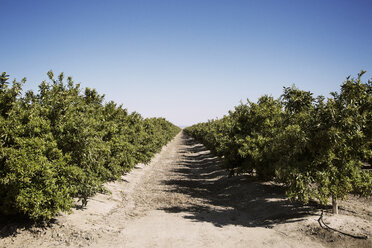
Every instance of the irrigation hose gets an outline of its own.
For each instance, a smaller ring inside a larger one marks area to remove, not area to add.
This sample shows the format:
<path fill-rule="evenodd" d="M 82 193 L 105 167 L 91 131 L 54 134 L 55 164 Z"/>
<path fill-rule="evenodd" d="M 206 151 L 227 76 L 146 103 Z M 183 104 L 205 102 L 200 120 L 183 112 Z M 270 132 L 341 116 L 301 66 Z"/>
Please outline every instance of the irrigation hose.
<path fill-rule="evenodd" d="M 342 234 L 353 238 L 360 239 L 368 239 L 368 236 L 366 235 L 355 235 L 338 230 L 333 228 L 329 226 L 325 223 L 324 224 L 323 215 L 324 211 L 322 210 L 321 214 L 318 220 L 319 225 L 322 227 L 322 228 L 331 230 Z"/>

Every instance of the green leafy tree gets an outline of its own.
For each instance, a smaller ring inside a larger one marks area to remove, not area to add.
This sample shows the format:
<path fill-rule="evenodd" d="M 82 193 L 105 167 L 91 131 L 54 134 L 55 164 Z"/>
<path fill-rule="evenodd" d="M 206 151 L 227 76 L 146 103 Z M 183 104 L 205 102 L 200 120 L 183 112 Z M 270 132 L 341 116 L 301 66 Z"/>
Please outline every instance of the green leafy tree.
<path fill-rule="evenodd" d="M 73 204 L 73 197 L 80 198 L 83 206 L 87 204 L 88 197 L 105 190 L 102 183 L 112 180 L 119 179 L 123 173 L 130 170 L 137 163 L 145 163 L 181 130 L 163 118 L 144 119 L 137 113 L 128 114 L 127 110 L 112 102 L 104 103 L 104 96 L 98 94 L 96 90 L 87 88 L 83 91 L 78 84 L 74 84 L 70 76 L 64 84 L 64 76 L 62 72 L 56 80 L 53 72 L 49 70 L 48 75 L 50 82 L 45 81 L 40 84 L 38 94 L 29 91 L 22 95 L 22 85 L 25 80 L 20 83 L 15 81 L 10 87 L 6 73 L 2 73 L 0 79 L 0 212 L 7 214 L 23 214 L 33 219 L 50 219 L 63 211 L 69 211 Z"/>
<path fill-rule="evenodd" d="M 372 137 L 370 132 L 371 114 L 371 110 L 370 105 L 372 96 L 370 83 L 366 84 L 360 80 L 365 71 L 362 71 L 356 79 L 348 77 L 344 84 L 341 87 L 341 93 L 332 93 L 333 97 L 328 99 L 326 103 L 320 102 L 318 106 L 317 115 L 317 127 L 314 131 L 312 140 L 313 144 L 314 158 L 313 165 L 316 169 L 314 175 L 317 185 L 317 189 L 321 202 L 327 202 L 328 198 L 332 197 L 333 212 L 338 214 L 338 199 L 342 199 L 346 198 L 348 193 L 351 192 L 364 196 L 372 195 L 372 178 L 369 172 L 362 170 L 363 163 L 369 160 L 371 156 L 371 147 Z"/>
<path fill-rule="evenodd" d="M 372 195 L 372 174 L 362 168 L 372 162 L 372 82 L 363 83 L 360 78 L 366 72 L 362 71 L 356 79 L 348 77 L 346 81 L 342 84 L 340 93 L 331 93 L 332 97 L 327 99 L 321 96 L 314 98 L 312 92 L 300 90 L 295 87 L 285 87 L 281 98 L 277 100 L 267 96 L 261 97 L 257 103 L 249 102 L 238 106 L 226 116 L 219 120 L 211 120 L 205 123 L 199 123 L 186 129 L 187 133 L 199 140 L 209 149 L 217 155 L 221 156 L 225 162 L 225 168 L 239 172 L 255 174 L 259 177 L 280 182 L 286 187 L 288 198 L 306 203 L 311 199 L 317 199 L 325 205 L 332 198 L 333 212 L 338 213 L 338 200 L 346 198 L 349 193 L 365 196 Z"/>

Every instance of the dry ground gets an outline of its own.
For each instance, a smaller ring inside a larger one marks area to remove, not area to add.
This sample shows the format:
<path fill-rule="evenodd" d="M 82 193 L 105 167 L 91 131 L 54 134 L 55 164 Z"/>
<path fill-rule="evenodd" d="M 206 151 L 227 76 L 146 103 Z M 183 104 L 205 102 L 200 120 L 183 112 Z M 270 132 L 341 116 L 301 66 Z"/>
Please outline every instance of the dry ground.
<path fill-rule="evenodd" d="M 288 202 L 282 188 L 273 183 L 255 181 L 250 177 L 245 175 L 228 178 L 225 171 L 218 169 L 220 161 L 201 145 L 185 134 L 181 133 L 158 154 L 149 165 L 139 165 L 130 173 L 122 177 L 124 181 L 108 183 L 106 187 L 113 193 L 109 195 L 99 194 L 91 199 L 85 209 L 75 210 L 72 214 L 59 216 L 55 221 L 47 226 L 37 225 L 14 219 L 2 217 L 0 227 L 0 247 L 156 247 L 308 247 L 372 247 L 372 200 L 353 198 L 341 203 L 340 215 L 334 217 L 326 211 L 324 219 L 326 223 L 333 227 L 350 233 L 368 235 L 368 240 L 359 240 L 320 228 L 317 221 L 321 208 L 315 204 L 304 206 Z"/>

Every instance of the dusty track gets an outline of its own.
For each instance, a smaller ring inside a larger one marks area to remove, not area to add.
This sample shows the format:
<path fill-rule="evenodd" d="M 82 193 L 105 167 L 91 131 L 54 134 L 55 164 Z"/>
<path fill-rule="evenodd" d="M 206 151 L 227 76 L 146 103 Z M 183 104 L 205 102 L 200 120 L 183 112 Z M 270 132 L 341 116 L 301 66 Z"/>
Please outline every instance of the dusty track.
<path fill-rule="evenodd" d="M 226 172 L 218 169 L 219 160 L 201 145 L 183 133 L 181 133 L 146 166 L 141 165 L 124 177 L 122 182 L 109 183 L 107 187 L 112 191 L 112 195 L 98 195 L 91 199 L 86 209 L 76 210 L 70 215 L 64 215 L 57 218 L 55 223 L 48 227 L 36 227 L 21 223 L 9 222 L 0 226 L 0 247 L 149 247 L 341 247 L 367 247 L 372 246 L 371 240 L 354 240 L 319 229 L 316 221 L 320 212 L 316 205 L 308 206 L 294 205 L 287 201 L 281 188 L 272 183 L 259 183 L 246 176 L 227 178 Z M 336 218 L 328 215 L 324 219 L 338 228 L 345 228 L 349 231 L 371 235 L 372 217 L 371 200 L 362 201 L 353 199 L 354 201 L 346 202 L 340 216 Z"/>

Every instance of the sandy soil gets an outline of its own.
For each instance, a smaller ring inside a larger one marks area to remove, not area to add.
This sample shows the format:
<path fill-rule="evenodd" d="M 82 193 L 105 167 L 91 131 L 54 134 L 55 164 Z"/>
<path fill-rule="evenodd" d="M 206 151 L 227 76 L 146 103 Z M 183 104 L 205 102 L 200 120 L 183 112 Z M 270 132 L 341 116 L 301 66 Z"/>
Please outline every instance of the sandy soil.
<path fill-rule="evenodd" d="M 327 209 L 323 220 L 332 227 L 349 233 L 370 236 L 365 240 L 356 239 L 320 228 L 317 221 L 320 214 L 320 207 L 315 203 L 304 206 L 287 201 L 282 188 L 271 182 L 258 182 L 245 175 L 228 178 L 225 171 L 218 169 L 220 161 L 201 145 L 182 132 L 156 155 L 149 165 L 139 165 L 130 173 L 124 176 L 122 181 L 108 183 L 107 188 L 113 193 L 108 195 L 99 194 L 92 198 L 85 209 L 75 210 L 69 215 L 62 215 L 46 226 L 23 222 L 17 219 L 3 218 L 0 227 L 0 247 L 182 247 L 359 247 L 372 247 L 372 200 L 352 198 L 342 203 L 339 216 L 332 216 Z"/>

